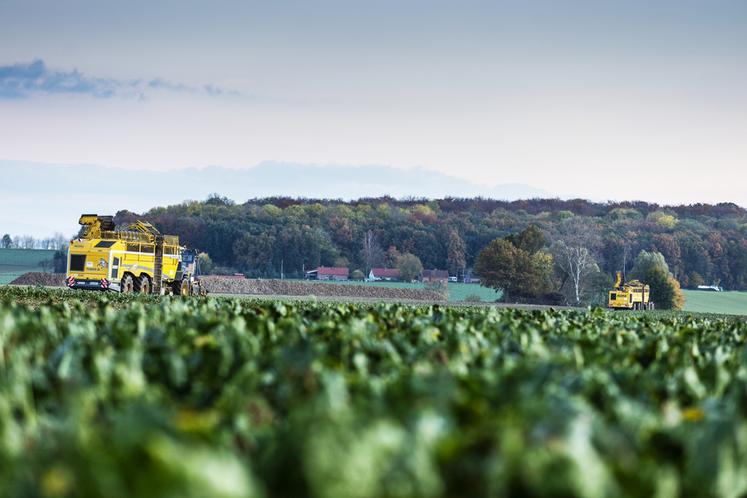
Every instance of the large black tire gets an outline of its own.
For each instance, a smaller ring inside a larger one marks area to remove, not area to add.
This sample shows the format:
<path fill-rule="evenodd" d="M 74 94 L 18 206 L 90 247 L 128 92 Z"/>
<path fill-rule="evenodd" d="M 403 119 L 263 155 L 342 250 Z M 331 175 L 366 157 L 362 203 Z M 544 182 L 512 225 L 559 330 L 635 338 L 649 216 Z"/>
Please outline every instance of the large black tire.
<path fill-rule="evenodd" d="M 150 278 L 146 275 L 141 275 L 139 280 L 139 284 L 137 289 L 140 294 L 151 294 L 152 288 Z"/>
<path fill-rule="evenodd" d="M 128 273 L 124 275 L 121 281 L 120 286 L 120 293 L 131 293 L 135 292 L 135 284 L 134 279 L 132 275 Z"/>

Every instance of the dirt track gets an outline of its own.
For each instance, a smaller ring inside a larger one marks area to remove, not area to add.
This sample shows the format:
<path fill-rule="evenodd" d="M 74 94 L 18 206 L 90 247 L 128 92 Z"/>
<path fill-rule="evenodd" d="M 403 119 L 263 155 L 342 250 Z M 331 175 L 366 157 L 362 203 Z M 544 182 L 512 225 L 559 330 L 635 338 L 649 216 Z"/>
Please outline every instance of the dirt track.
<path fill-rule="evenodd" d="M 363 285 L 345 285 L 316 282 L 308 282 L 293 280 L 264 280 L 240 279 L 212 276 L 208 276 L 200 279 L 211 294 L 235 295 L 271 296 L 321 297 L 325 298 L 332 297 L 364 299 L 382 299 L 402 301 L 443 301 L 447 298 L 439 292 L 427 289 L 413 289 L 393 288 Z"/>

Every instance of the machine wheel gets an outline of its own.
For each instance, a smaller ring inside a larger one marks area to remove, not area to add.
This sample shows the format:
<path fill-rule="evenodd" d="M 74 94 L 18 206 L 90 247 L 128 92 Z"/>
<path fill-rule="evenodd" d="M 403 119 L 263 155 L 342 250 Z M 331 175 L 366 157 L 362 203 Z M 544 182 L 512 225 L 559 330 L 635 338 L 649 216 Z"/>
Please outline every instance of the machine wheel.
<path fill-rule="evenodd" d="M 132 293 L 135 291 L 135 287 L 134 280 L 131 274 L 125 274 L 121 281 L 120 287 L 122 293 Z"/>
<path fill-rule="evenodd" d="M 151 292 L 151 283 L 149 277 L 146 275 L 142 275 L 139 280 L 139 286 L 138 290 L 140 294 L 150 294 Z"/>

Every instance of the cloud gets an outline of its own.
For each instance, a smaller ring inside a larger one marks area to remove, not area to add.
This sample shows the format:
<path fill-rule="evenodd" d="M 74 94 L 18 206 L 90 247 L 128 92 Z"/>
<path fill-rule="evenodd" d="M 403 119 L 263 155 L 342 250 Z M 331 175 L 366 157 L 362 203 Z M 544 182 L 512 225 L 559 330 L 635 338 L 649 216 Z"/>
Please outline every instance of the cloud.
<path fill-rule="evenodd" d="M 226 89 L 210 84 L 199 86 L 192 86 L 181 83 L 167 81 L 159 78 L 146 81 L 138 79 L 126 80 L 94 77 L 82 73 L 75 69 L 71 71 L 51 70 L 42 59 L 27 63 L 18 63 L 0 67 L 0 99 L 21 99 L 40 94 L 73 94 L 86 95 L 98 98 L 144 98 L 149 93 L 156 91 L 210 96 L 239 95 L 236 91 Z"/>
<path fill-rule="evenodd" d="M 149 81 L 147 85 L 150 89 L 162 90 L 174 92 L 179 92 L 195 94 L 201 94 L 211 96 L 217 96 L 228 95 L 237 96 L 241 94 L 234 90 L 230 90 L 210 84 L 208 84 L 201 86 L 191 86 L 180 83 L 176 83 L 158 78 Z"/>

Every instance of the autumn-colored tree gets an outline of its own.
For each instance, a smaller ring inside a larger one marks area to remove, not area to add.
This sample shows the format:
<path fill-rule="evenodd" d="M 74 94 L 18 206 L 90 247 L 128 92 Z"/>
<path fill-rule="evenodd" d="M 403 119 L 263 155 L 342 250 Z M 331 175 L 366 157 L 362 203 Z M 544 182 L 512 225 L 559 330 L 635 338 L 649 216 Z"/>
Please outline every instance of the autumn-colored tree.
<path fill-rule="evenodd" d="M 678 282 L 671 273 L 664 257 L 661 253 L 655 252 L 641 251 L 637 257 L 632 271 L 631 276 L 650 286 L 650 293 L 651 299 L 659 309 L 683 309 L 685 299 Z"/>
<path fill-rule="evenodd" d="M 460 271 L 464 270 L 466 263 L 466 245 L 456 230 L 452 229 L 448 231 L 447 240 L 447 259 L 448 269 L 451 275 L 458 275 Z"/>
<path fill-rule="evenodd" d="M 503 292 L 503 300 L 508 301 L 518 298 L 535 298 L 550 291 L 552 287 L 553 260 L 551 255 L 540 250 L 532 253 L 515 245 L 511 240 L 521 240 L 516 238 L 495 239 L 478 255 L 475 266 L 476 273 L 480 276 L 482 284 Z"/>
<path fill-rule="evenodd" d="M 400 273 L 400 279 L 405 282 L 409 282 L 416 279 L 423 271 L 422 263 L 418 257 L 409 253 L 404 253 L 399 259 L 397 263 L 397 268 Z"/>
<path fill-rule="evenodd" d="M 385 264 L 387 268 L 392 268 L 396 267 L 398 261 L 402 256 L 402 255 L 395 245 L 390 245 L 385 255 Z"/>
<path fill-rule="evenodd" d="M 542 249 L 547 243 L 546 238 L 542 231 L 535 225 L 530 225 L 529 227 L 515 235 L 509 235 L 507 238 L 513 245 L 531 254 L 535 253 Z"/>

